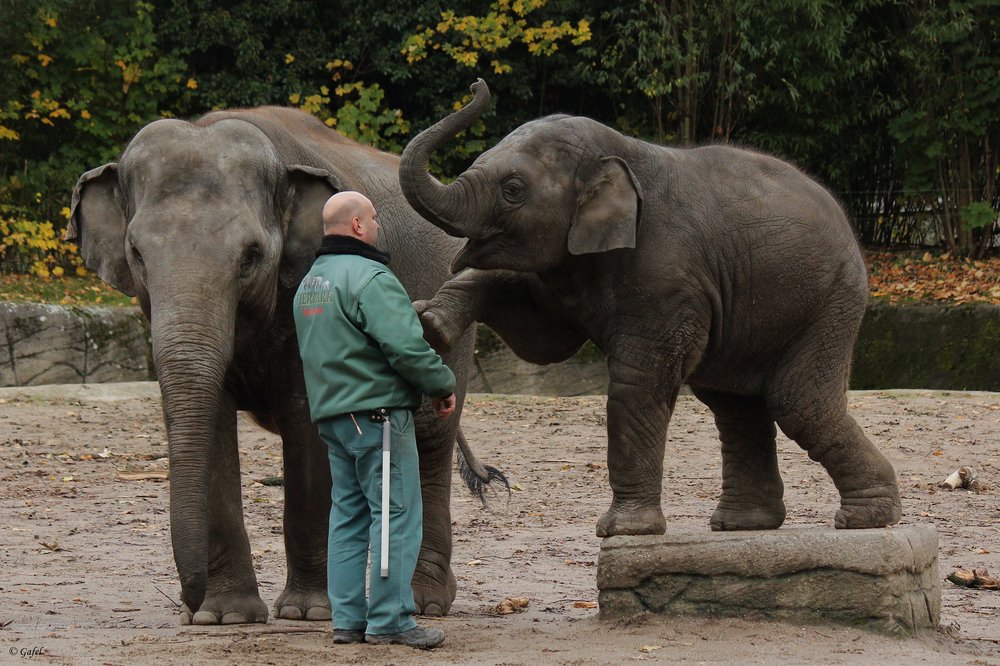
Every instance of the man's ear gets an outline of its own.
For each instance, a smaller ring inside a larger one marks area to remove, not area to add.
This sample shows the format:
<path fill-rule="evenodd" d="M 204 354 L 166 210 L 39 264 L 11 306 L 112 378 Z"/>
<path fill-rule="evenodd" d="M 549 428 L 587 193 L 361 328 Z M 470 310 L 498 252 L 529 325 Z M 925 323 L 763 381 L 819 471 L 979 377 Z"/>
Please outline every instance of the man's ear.
<path fill-rule="evenodd" d="M 587 182 L 583 184 L 568 236 L 568 251 L 574 255 L 594 253 L 621 248 L 634 248 L 641 215 L 642 195 L 640 184 L 624 160 L 616 156 L 600 158 L 598 166 Z"/>
<path fill-rule="evenodd" d="M 137 292 L 134 280 L 125 256 L 125 241 L 126 221 L 118 197 L 119 182 L 116 163 L 109 163 L 84 173 L 79 179 L 72 193 L 70 217 L 64 240 L 76 242 L 86 265 L 106 283 L 129 296 L 135 296 Z"/>
<path fill-rule="evenodd" d="M 279 273 L 280 282 L 284 288 L 296 288 L 315 260 L 315 252 L 319 247 L 323 235 L 322 212 L 326 201 L 334 194 L 346 189 L 340 176 L 327 170 L 301 165 L 289 165 L 287 175 L 289 187 L 289 197 L 286 209 L 284 235 L 284 248 Z"/>

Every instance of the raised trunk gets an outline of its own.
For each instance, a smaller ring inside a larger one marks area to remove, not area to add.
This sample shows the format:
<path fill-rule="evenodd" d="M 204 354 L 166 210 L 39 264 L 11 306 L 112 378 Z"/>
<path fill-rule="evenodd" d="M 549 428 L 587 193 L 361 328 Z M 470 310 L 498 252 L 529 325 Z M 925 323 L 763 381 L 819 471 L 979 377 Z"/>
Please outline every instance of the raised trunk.
<path fill-rule="evenodd" d="M 204 600 L 208 581 L 208 489 L 212 471 L 210 466 L 224 376 L 233 354 L 234 307 L 227 306 L 217 295 L 209 305 L 189 292 L 186 296 L 165 299 L 153 297 L 151 326 L 153 353 L 161 389 L 163 413 L 168 435 L 170 468 L 170 520 L 173 551 L 182 587 L 181 600 L 194 614 Z"/>
<path fill-rule="evenodd" d="M 480 79 L 471 87 L 475 97 L 467 106 L 443 119 L 421 133 L 410 142 L 402 154 L 399 175 L 402 192 L 411 206 L 420 214 L 450 235 L 470 238 L 466 221 L 474 201 L 469 182 L 465 174 L 449 185 L 443 185 L 428 174 L 428 163 L 430 154 L 443 146 L 458 133 L 470 127 L 482 114 L 488 106 L 490 94 L 484 80 Z"/>

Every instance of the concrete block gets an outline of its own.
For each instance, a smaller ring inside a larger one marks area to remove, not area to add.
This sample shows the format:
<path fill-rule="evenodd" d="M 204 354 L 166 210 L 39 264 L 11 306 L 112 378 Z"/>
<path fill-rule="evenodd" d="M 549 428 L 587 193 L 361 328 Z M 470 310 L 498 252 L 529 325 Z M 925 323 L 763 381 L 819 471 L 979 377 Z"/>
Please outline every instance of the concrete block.
<path fill-rule="evenodd" d="M 784 620 L 796 622 L 833 622 L 867 626 L 876 630 L 910 633 L 937 628 L 940 618 L 941 599 L 936 528 L 929 524 L 867 530 L 836 530 L 832 528 L 784 528 L 780 530 L 714 533 L 669 533 L 661 536 L 609 537 L 602 544 L 597 574 L 601 618 L 616 619 L 645 612 L 669 615 L 699 615 Z"/>

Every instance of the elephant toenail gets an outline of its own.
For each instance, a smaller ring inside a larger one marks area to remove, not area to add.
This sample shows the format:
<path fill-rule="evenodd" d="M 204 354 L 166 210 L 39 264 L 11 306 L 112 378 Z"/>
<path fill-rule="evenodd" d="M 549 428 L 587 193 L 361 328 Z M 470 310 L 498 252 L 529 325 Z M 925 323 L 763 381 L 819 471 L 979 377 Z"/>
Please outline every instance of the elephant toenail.
<path fill-rule="evenodd" d="M 230 612 L 223 615 L 221 622 L 221 624 L 242 624 L 247 623 L 246 616 L 241 612 Z"/>
<path fill-rule="evenodd" d="M 303 618 L 302 612 L 300 608 L 296 606 L 287 605 L 282 607 L 279 613 L 279 618 L 294 620 L 302 620 Z"/>
<path fill-rule="evenodd" d="M 328 621 L 332 619 L 332 614 L 330 608 L 320 607 L 311 607 L 306 614 L 306 620 L 315 621 Z"/>
<path fill-rule="evenodd" d="M 219 620 L 216 614 L 213 612 L 205 610 L 200 610 L 195 613 L 192 619 L 192 624 L 197 625 L 212 625 L 219 624 Z"/>

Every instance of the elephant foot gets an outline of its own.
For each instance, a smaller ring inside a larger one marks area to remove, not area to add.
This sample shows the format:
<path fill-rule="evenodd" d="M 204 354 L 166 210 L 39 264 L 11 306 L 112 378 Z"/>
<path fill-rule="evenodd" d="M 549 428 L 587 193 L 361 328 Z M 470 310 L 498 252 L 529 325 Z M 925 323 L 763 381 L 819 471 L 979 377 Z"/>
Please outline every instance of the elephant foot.
<path fill-rule="evenodd" d="M 204 625 L 266 623 L 268 619 L 268 610 L 266 605 L 257 594 L 230 594 L 211 597 L 206 597 L 197 612 L 192 613 L 187 605 L 181 605 L 181 625 Z"/>
<path fill-rule="evenodd" d="M 414 573 L 411 584 L 413 591 L 417 615 L 440 616 L 447 615 L 457 592 L 457 580 L 449 564 L 446 571 L 444 583 L 418 571 Z"/>
<path fill-rule="evenodd" d="M 596 536 L 605 537 L 617 535 L 656 535 L 665 533 L 666 522 L 660 506 L 631 507 L 613 503 L 611 507 L 599 520 L 596 527 Z"/>
<path fill-rule="evenodd" d="M 710 526 L 713 531 L 766 530 L 777 529 L 782 525 L 786 516 L 786 510 L 783 501 L 779 498 L 769 498 L 763 502 L 759 497 L 752 501 L 745 499 L 727 499 L 724 495 L 710 519 Z"/>
<path fill-rule="evenodd" d="M 898 486 L 894 485 L 860 491 L 855 491 L 842 494 L 841 501 L 841 507 L 835 515 L 835 528 L 840 529 L 855 529 L 878 528 L 898 523 L 901 518 L 901 504 Z"/>
<path fill-rule="evenodd" d="M 276 618 L 295 620 L 322 621 L 330 621 L 332 617 L 331 606 L 327 590 L 323 589 L 299 590 L 286 588 L 275 603 L 274 612 Z"/>
<path fill-rule="evenodd" d="M 432 300 L 422 300 L 413 302 L 414 307 L 418 314 L 423 328 L 425 340 L 439 353 L 447 353 L 451 351 L 453 345 L 461 336 L 467 327 L 463 325 L 440 304 Z"/>

